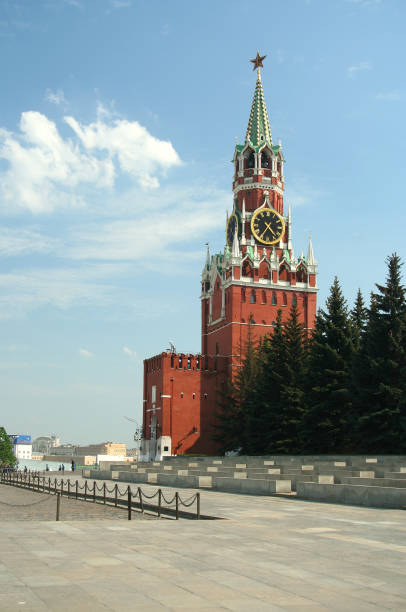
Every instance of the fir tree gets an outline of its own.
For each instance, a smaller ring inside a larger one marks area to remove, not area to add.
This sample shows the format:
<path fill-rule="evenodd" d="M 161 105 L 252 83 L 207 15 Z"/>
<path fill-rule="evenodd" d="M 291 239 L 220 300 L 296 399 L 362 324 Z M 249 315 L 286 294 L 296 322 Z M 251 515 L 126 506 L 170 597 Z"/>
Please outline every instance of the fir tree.
<path fill-rule="evenodd" d="M 368 311 L 365 305 L 362 294 L 360 289 L 358 289 L 356 300 L 353 309 L 351 310 L 350 317 L 353 325 L 354 341 L 354 346 L 355 350 L 359 350 L 362 336 L 365 330 L 368 316 Z"/>
<path fill-rule="evenodd" d="M 291 306 L 290 316 L 284 329 L 284 360 L 282 366 L 284 371 L 282 380 L 280 398 L 281 402 L 281 413 L 280 438 L 278 442 L 279 451 L 287 453 L 297 453 L 299 449 L 299 427 L 303 418 L 304 408 L 304 385 L 307 368 L 307 350 L 308 344 L 304 327 L 299 321 L 299 316 L 297 304 Z"/>
<path fill-rule="evenodd" d="M 401 453 L 406 451 L 406 410 L 405 403 L 406 381 L 406 310 L 405 289 L 401 283 L 401 260 L 395 253 L 387 258 L 388 272 L 385 286 L 376 284 L 377 292 L 372 294 L 366 329 L 363 337 L 359 356 L 355 363 L 354 374 L 354 386 L 356 390 L 356 398 L 357 418 L 355 424 L 358 436 L 359 448 L 365 452 L 386 453 Z"/>
<path fill-rule="evenodd" d="M 213 438 L 219 443 L 222 452 L 233 451 L 247 452 L 247 448 L 251 448 L 249 437 L 251 396 L 257 374 L 257 353 L 252 338 L 251 318 L 248 328 L 248 339 L 244 351 L 244 356 L 240 367 L 233 380 L 229 382 L 224 392 L 220 392 L 219 408 L 217 412 L 215 425 L 216 433 Z"/>
<path fill-rule="evenodd" d="M 11 442 L 4 428 L 0 426 L 0 467 L 7 466 L 14 466 L 16 462 L 16 459 L 13 452 L 13 447 Z"/>
<path fill-rule="evenodd" d="M 316 317 L 315 329 L 311 340 L 307 384 L 307 404 L 301 430 L 303 450 L 316 453 L 348 452 L 350 443 L 349 438 L 349 425 L 351 414 L 350 374 L 354 349 L 352 328 L 346 304 L 337 278 L 335 278 L 326 303 L 326 311 L 320 309 Z"/>
<path fill-rule="evenodd" d="M 251 452 L 256 454 L 275 453 L 279 452 L 280 429 L 281 391 L 284 374 L 285 348 L 282 321 L 282 311 L 279 309 L 272 334 L 264 339 L 259 347 L 257 364 L 258 370 L 250 398 L 252 409 L 250 413 Z"/>

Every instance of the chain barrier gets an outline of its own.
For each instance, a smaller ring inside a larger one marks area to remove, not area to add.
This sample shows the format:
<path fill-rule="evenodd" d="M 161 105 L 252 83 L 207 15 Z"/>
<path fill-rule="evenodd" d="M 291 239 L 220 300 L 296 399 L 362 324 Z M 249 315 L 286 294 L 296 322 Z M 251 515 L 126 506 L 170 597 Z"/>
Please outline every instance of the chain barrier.
<path fill-rule="evenodd" d="M 161 488 L 151 495 L 146 494 L 139 486 L 135 494 L 131 489 L 130 484 L 123 493 L 117 484 L 110 490 L 104 482 L 101 487 L 94 480 L 92 488 L 85 479 L 84 485 L 80 485 L 78 481 L 59 479 L 55 478 L 52 482 L 50 477 L 46 478 L 38 473 L 21 473 L 4 470 L 0 473 L 1 483 L 17 486 L 35 491 L 67 497 L 96 502 L 106 504 L 106 502 L 113 503 L 115 507 L 127 505 L 128 511 L 128 519 L 131 520 L 131 515 L 134 504 L 133 500 L 138 498 L 140 502 L 134 502 L 140 509 L 141 513 L 144 513 L 144 499 L 151 500 L 159 497 L 156 505 L 147 504 L 147 510 L 155 509 L 159 518 L 162 512 L 171 514 L 175 513 L 175 518 L 179 519 L 179 506 L 190 507 L 196 502 L 196 519 L 200 519 L 200 492 L 183 501 L 177 491 L 169 501 L 165 496 Z M 10 504 L 6 502 L 0 502 L 9 506 L 27 506 L 36 505 L 49 500 L 49 497 L 27 504 Z M 106 493 L 114 494 L 114 498 L 106 498 Z M 103 492 L 102 496 L 97 496 L 95 491 Z M 84 489 L 84 493 L 77 493 Z M 175 503 L 175 509 L 171 508 Z"/>
<path fill-rule="evenodd" d="M 0 504 L 13 507 L 26 507 L 33 506 L 46 502 L 53 501 L 51 497 L 47 497 L 45 498 L 35 502 L 24 504 L 14 504 L 1 501 L 0 500 Z"/>

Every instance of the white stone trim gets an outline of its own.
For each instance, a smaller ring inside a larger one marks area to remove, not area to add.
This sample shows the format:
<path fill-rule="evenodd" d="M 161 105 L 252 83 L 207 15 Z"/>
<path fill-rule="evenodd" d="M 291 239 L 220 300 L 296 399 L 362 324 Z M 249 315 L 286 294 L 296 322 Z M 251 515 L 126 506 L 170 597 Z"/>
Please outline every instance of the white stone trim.
<path fill-rule="evenodd" d="M 283 190 L 281 187 L 281 182 L 279 185 L 269 184 L 264 185 L 264 183 L 255 182 L 257 183 L 251 182 L 253 183 L 242 184 L 236 185 L 234 188 L 234 193 L 239 193 L 239 191 L 245 190 L 249 190 L 257 188 L 262 189 L 265 187 L 268 190 L 273 190 L 277 192 L 278 194 L 283 195 Z"/>

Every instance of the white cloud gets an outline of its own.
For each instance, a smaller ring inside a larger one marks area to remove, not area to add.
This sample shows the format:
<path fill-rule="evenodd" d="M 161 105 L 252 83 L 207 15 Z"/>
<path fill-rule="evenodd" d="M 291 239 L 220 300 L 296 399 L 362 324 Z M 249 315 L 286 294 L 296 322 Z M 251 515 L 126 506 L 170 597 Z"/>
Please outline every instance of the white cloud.
<path fill-rule="evenodd" d="M 128 273 L 127 267 L 121 265 L 101 264 L 87 265 L 78 268 L 29 268 L 0 274 L 0 319 L 21 318 L 28 312 L 39 307 L 50 306 L 63 310 L 76 306 L 86 306 L 90 304 L 96 304 L 99 308 L 114 302 L 114 282 L 122 273 Z"/>
<path fill-rule="evenodd" d="M 367 71 L 371 70 L 371 64 L 367 61 L 362 61 L 355 65 L 349 66 L 347 69 L 347 74 L 349 78 L 353 78 L 357 75 L 356 74 L 363 71 Z"/>
<path fill-rule="evenodd" d="M 130 0 L 111 0 L 111 5 L 113 9 L 118 9 L 131 7 L 132 4 Z"/>
<path fill-rule="evenodd" d="M 192 240 L 195 244 L 204 243 L 209 235 L 224 224 L 224 211 L 230 204 L 229 194 L 215 189 L 174 187 L 168 190 L 164 190 L 143 200 L 143 211 L 131 218 L 108 222 L 89 224 L 75 231 L 65 252 L 66 256 L 77 259 L 130 260 L 141 259 L 147 262 L 159 258 L 162 265 L 168 257 L 175 253 L 179 256 L 179 245 Z M 133 201 L 138 201 L 136 196 Z"/>
<path fill-rule="evenodd" d="M 375 97 L 377 100 L 386 101 L 397 101 L 401 100 L 402 96 L 399 92 L 394 90 L 395 91 L 381 92 L 377 93 Z"/>
<path fill-rule="evenodd" d="M 129 356 L 130 357 L 134 357 L 136 356 L 136 352 L 127 347 L 123 347 L 123 353 Z"/>
<path fill-rule="evenodd" d="M 158 173 L 181 163 L 178 155 L 170 142 L 159 140 L 138 123 L 120 119 L 111 121 L 106 111 L 100 112 L 97 121 L 88 125 L 82 125 L 72 117 L 66 117 L 65 121 L 74 131 L 74 139 L 62 137 L 55 123 L 39 112 L 28 111 L 21 114 L 20 133 L 14 133 L 0 128 L 0 158 L 8 162 L 8 168 L 0 173 L 0 205 L 2 196 L 3 206 L 9 209 L 27 209 L 33 213 L 49 212 L 57 208 L 84 206 L 88 198 L 92 198 L 103 189 L 106 198 L 106 189 L 113 188 L 119 173 L 129 174 L 143 189 L 159 187 Z"/>
<path fill-rule="evenodd" d="M 65 120 L 79 138 L 85 149 L 92 151 L 105 151 L 112 157 L 117 158 L 121 171 L 132 175 L 143 188 L 159 188 L 159 181 L 154 174 L 158 170 L 166 169 L 180 164 L 180 158 L 170 142 L 160 140 L 151 135 L 147 130 L 136 121 L 131 122 L 126 120 L 116 119 L 110 125 L 100 119 L 96 122 L 92 123 L 87 126 L 80 125 L 73 117 L 66 117 Z"/>
<path fill-rule="evenodd" d="M 88 358 L 93 357 L 93 353 L 84 348 L 80 348 L 78 352 L 79 352 L 80 355 L 85 357 Z"/>
<path fill-rule="evenodd" d="M 59 89 L 55 92 L 49 89 L 47 89 L 45 95 L 45 99 L 49 102 L 58 106 L 63 104 L 66 105 L 67 103 L 63 90 Z"/>
<path fill-rule="evenodd" d="M 4 226 L 0 228 L 0 255 L 5 256 L 13 256 L 22 255 L 30 253 L 47 253 L 54 252 L 60 242 L 56 239 L 45 236 L 38 232 L 27 229 L 20 229 L 8 228 Z"/>

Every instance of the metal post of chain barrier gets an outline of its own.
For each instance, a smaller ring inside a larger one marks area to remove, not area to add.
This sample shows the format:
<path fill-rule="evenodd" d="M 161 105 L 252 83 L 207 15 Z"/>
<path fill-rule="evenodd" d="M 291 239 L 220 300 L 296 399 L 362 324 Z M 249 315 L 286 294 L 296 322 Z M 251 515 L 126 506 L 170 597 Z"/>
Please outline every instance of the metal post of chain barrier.
<path fill-rule="evenodd" d="M 176 520 L 179 520 L 179 494 L 177 491 L 175 494 L 176 512 Z"/>
<path fill-rule="evenodd" d="M 51 493 L 51 479 L 49 476 L 48 481 L 48 492 L 50 496 Z"/>
<path fill-rule="evenodd" d="M 29 474 L 28 485 L 30 489 L 31 487 L 31 474 Z"/>
<path fill-rule="evenodd" d="M 138 492 L 140 501 L 140 505 L 141 513 L 144 513 L 144 510 L 142 496 L 142 491 L 140 487 L 138 487 Z"/>
<path fill-rule="evenodd" d="M 54 494 L 56 494 L 57 490 L 57 480 L 55 476 L 54 483 Z"/>
<path fill-rule="evenodd" d="M 64 483 L 63 478 L 61 478 L 61 495 L 63 495 L 63 487 Z"/>
<path fill-rule="evenodd" d="M 196 493 L 196 506 L 197 504 L 196 513 L 196 519 L 199 520 L 200 520 L 200 492 Z"/>
<path fill-rule="evenodd" d="M 127 493 L 128 501 L 128 520 L 131 520 L 132 516 L 131 518 L 131 489 L 129 484 L 128 487 Z"/>
<path fill-rule="evenodd" d="M 95 503 L 96 499 L 96 481 L 94 481 L 93 490 L 93 503 Z"/>
<path fill-rule="evenodd" d="M 60 519 L 60 503 L 61 497 L 60 493 L 57 493 L 57 497 L 56 514 L 56 521 L 59 521 Z"/>
<path fill-rule="evenodd" d="M 116 482 L 115 489 L 115 507 L 117 507 L 118 493 L 118 486 Z"/>
<path fill-rule="evenodd" d="M 87 498 L 87 479 L 85 482 L 84 497 L 85 502 Z"/>
<path fill-rule="evenodd" d="M 78 498 L 78 480 L 76 480 L 75 489 L 75 497 L 77 501 Z"/>
<path fill-rule="evenodd" d="M 162 495 L 162 491 L 160 488 L 158 491 L 158 517 L 162 516 L 161 515 L 161 509 Z"/>
<path fill-rule="evenodd" d="M 68 487 L 68 497 L 70 497 L 70 484 L 71 482 L 69 477 L 67 481 Z"/>
<path fill-rule="evenodd" d="M 106 504 L 106 483 L 104 483 L 103 486 L 103 503 Z"/>

